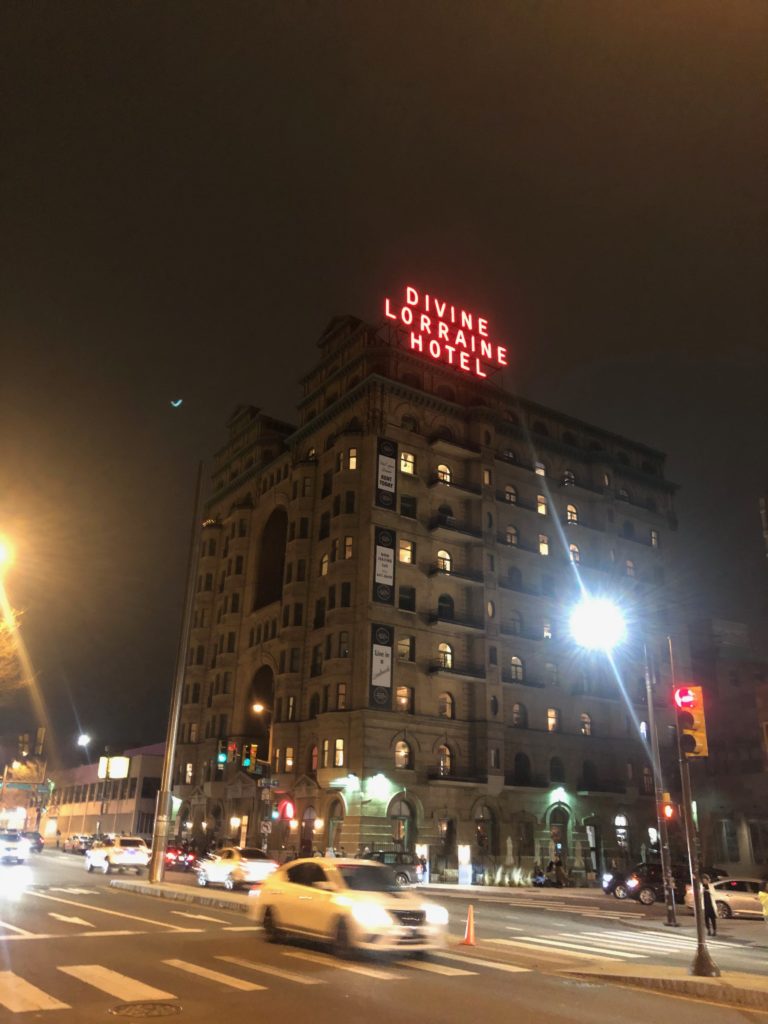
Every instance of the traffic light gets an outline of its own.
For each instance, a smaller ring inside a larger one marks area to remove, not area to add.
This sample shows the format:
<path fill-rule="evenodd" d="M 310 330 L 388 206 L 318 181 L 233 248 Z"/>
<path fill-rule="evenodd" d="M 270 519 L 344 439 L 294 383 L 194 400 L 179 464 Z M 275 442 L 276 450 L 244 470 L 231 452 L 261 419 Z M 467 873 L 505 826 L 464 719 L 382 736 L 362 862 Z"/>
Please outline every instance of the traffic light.
<path fill-rule="evenodd" d="M 708 757 L 708 750 L 702 686 L 677 686 L 673 692 L 673 699 L 677 712 L 677 723 L 680 740 L 680 747 L 686 757 Z"/>
<path fill-rule="evenodd" d="M 676 816 L 676 807 L 670 802 L 664 802 L 662 805 L 662 816 L 668 823 L 673 821 Z"/>
<path fill-rule="evenodd" d="M 218 742 L 216 762 L 217 762 L 217 766 L 221 768 L 227 761 L 227 746 L 226 741 L 220 740 Z"/>
<path fill-rule="evenodd" d="M 256 766 L 258 746 L 257 744 L 244 744 L 242 751 L 242 759 L 241 763 L 243 768 L 253 771 Z"/>

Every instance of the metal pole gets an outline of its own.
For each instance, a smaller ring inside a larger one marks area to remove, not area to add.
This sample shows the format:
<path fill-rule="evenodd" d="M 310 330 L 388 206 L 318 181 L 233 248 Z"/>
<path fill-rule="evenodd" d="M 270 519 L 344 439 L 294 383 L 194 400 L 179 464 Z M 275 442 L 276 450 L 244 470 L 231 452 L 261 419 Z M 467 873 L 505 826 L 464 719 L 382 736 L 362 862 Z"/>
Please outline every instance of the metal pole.
<path fill-rule="evenodd" d="M 696 839 L 693 820 L 691 786 L 688 759 L 682 749 L 680 741 L 680 730 L 676 727 L 678 751 L 682 789 L 682 807 L 686 838 L 689 866 L 692 883 L 694 913 L 697 936 L 697 950 L 689 971 L 693 976 L 708 977 L 719 977 L 721 972 L 711 957 L 705 940 L 705 927 L 698 861 L 696 853 Z M 676 686 L 676 673 L 671 636 L 667 637 L 670 661 L 672 684 Z"/>
<path fill-rule="evenodd" d="M 185 604 L 177 652 L 174 681 L 171 700 L 160 788 L 157 799 L 149 874 L 150 883 L 161 883 L 164 877 L 165 857 L 170 826 L 170 819 L 173 773 L 182 703 L 186 656 L 190 635 L 194 597 L 195 564 L 202 485 L 203 465 L 200 461 L 198 468 L 194 507 L 194 514 L 190 536 L 188 570 Z"/>
<path fill-rule="evenodd" d="M 645 675 L 649 730 L 653 768 L 656 806 L 657 827 L 659 836 L 659 846 L 664 888 L 666 911 L 666 926 L 679 927 L 676 917 L 674 886 L 672 875 L 667 823 L 662 812 L 662 805 L 664 801 L 664 787 L 662 778 L 658 734 L 653 697 L 656 679 L 647 645 L 644 645 Z"/>

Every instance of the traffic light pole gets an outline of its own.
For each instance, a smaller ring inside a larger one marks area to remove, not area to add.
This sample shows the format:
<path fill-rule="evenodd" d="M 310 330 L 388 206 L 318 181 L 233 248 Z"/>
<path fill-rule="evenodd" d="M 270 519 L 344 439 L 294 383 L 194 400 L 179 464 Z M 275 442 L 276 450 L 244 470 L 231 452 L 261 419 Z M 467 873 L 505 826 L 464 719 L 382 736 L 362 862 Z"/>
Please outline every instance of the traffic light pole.
<path fill-rule="evenodd" d="M 721 972 L 711 957 L 706 943 L 703 907 L 692 805 L 692 795 L 689 762 L 681 743 L 680 728 L 676 726 L 678 752 L 682 789 L 682 807 L 693 896 L 693 906 L 697 936 L 697 950 L 689 973 L 698 977 L 719 977 Z M 671 636 L 668 641 L 671 672 L 673 687 L 677 684 Z"/>
<path fill-rule="evenodd" d="M 667 823 L 662 812 L 662 805 L 664 801 L 664 789 L 661 771 L 661 763 L 653 697 L 656 679 L 654 669 L 651 664 L 648 648 L 644 644 L 645 675 L 649 733 L 651 742 L 651 750 L 653 767 L 660 857 L 662 870 L 666 910 L 666 927 L 678 927 L 675 905 L 674 886 L 672 875 Z"/>

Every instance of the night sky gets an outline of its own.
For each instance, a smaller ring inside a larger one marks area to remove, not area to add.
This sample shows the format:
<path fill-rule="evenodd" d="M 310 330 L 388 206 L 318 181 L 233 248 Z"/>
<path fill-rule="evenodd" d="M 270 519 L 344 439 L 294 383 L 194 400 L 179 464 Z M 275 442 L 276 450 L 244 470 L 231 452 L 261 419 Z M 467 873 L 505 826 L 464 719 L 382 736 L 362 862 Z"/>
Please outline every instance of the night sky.
<path fill-rule="evenodd" d="M 315 341 L 334 313 L 380 319 L 382 295 L 399 293 L 406 280 L 485 313 L 513 354 L 509 386 L 528 397 L 669 452 L 668 473 L 678 484 L 684 585 L 703 611 L 751 622 L 756 640 L 766 641 L 768 569 L 759 526 L 758 496 L 768 490 L 766 124 L 767 5 L 761 0 L 493 0 L 393 0 L 68 2 L 3 4 L 0 331 L 0 526 L 20 548 L 8 584 L 65 756 L 81 723 L 100 745 L 153 741 L 163 736 L 184 582 L 196 462 L 222 444 L 226 417 L 242 401 L 292 420 L 300 376 L 316 359 Z M 17 720 L 0 708 L 0 732 Z"/>

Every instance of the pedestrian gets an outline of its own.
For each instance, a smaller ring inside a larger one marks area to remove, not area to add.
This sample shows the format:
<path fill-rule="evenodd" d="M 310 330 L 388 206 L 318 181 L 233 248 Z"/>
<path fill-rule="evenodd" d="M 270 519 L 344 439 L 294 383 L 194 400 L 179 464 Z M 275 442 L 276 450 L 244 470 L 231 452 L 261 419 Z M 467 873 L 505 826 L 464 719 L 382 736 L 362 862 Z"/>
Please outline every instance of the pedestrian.
<path fill-rule="evenodd" d="M 704 874 L 701 879 L 702 883 L 702 890 L 705 922 L 708 934 L 712 936 L 716 936 L 716 915 L 711 893 L 710 884 L 710 877 Z"/>

